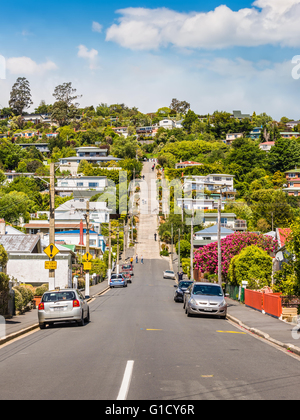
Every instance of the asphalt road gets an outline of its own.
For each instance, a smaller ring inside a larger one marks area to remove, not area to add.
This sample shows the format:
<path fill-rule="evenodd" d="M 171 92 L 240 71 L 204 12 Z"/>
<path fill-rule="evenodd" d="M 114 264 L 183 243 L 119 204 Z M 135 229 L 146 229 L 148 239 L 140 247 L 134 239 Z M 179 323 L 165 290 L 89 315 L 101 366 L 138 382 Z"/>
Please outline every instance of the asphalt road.
<path fill-rule="evenodd" d="M 168 263 L 160 259 L 145 261 L 144 265 L 137 264 L 133 283 L 126 288 L 111 289 L 90 303 L 91 322 L 83 327 L 67 324 L 39 330 L 0 348 L 0 400 L 41 399 L 52 400 L 63 399 L 116 400 L 119 396 L 131 400 L 170 400 L 263 399 L 299 399 L 300 390 L 299 358 L 288 355 L 277 348 L 242 331 L 227 321 L 212 318 L 186 317 L 181 304 L 173 301 L 174 281 L 162 279 L 162 270 L 168 268 Z"/>

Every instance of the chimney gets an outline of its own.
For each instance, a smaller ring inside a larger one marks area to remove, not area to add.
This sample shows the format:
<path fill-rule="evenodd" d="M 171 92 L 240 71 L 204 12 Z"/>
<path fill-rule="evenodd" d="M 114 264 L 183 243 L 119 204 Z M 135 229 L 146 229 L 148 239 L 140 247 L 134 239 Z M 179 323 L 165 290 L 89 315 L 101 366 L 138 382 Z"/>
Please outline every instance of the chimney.
<path fill-rule="evenodd" d="M 6 233 L 6 224 L 4 219 L 0 219 L 0 235 L 5 235 Z"/>

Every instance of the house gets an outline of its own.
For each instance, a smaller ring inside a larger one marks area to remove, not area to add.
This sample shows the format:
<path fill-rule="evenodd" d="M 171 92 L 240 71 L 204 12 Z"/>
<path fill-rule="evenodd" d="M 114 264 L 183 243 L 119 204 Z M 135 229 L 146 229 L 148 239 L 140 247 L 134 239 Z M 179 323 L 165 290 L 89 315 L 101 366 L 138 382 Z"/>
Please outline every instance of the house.
<path fill-rule="evenodd" d="M 41 239 L 39 235 L 25 235 L 20 232 L 20 234 L 0 234 L 0 243 L 5 249 L 8 254 L 17 253 L 30 253 L 37 254 L 42 252 L 42 248 L 40 240 Z"/>
<path fill-rule="evenodd" d="M 234 110 L 232 114 L 232 118 L 238 119 L 241 120 L 247 118 L 251 119 L 251 115 L 249 114 L 242 114 L 240 110 Z"/>
<path fill-rule="evenodd" d="M 286 249 L 286 243 L 288 240 L 291 230 L 290 228 L 276 228 L 276 230 L 274 231 L 269 232 L 263 235 L 265 235 L 272 236 L 274 240 L 278 240 L 278 247 L 275 255 L 273 261 L 273 273 L 281 269 L 284 262 L 288 262 L 288 258 L 289 254 L 287 250 Z"/>
<path fill-rule="evenodd" d="M 255 139 L 259 139 L 262 129 L 262 127 L 257 127 L 253 128 L 249 135 L 250 138 Z"/>
<path fill-rule="evenodd" d="M 288 195 L 296 196 L 300 196 L 300 169 L 295 168 L 289 171 L 286 171 L 285 174 L 287 182 L 287 186 L 283 187 L 283 191 L 287 192 Z"/>
<path fill-rule="evenodd" d="M 42 153 L 49 153 L 50 151 L 48 147 L 48 143 L 19 143 L 19 146 L 23 148 L 21 149 L 26 149 L 33 146 L 34 147 L 39 151 Z"/>
<path fill-rule="evenodd" d="M 59 159 L 59 164 L 61 172 L 62 171 L 68 171 L 73 175 L 77 175 L 78 167 L 82 160 L 86 160 L 89 163 L 96 164 L 107 163 L 112 161 L 117 162 L 121 161 L 122 159 L 114 157 L 115 156 L 91 156 L 90 157 L 84 156 L 79 157 L 79 156 L 68 157 Z"/>
<path fill-rule="evenodd" d="M 268 151 L 275 145 L 275 141 L 267 141 L 269 142 L 264 142 L 259 144 L 259 147 L 261 150 Z"/>
<path fill-rule="evenodd" d="M 178 169 L 183 168 L 196 166 L 203 165 L 202 163 L 191 161 L 183 161 L 185 162 L 180 161 L 180 162 L 175 164 L 175 169 Z"/>
<path fill-rule="evenodd" d="M 288 121 L 285 125 L 290 128 L 293 129 L 299 124 L 300 124 L 300 121 Z"/>
<path fill-rule="evenodd" d="M 126 139 L 128 136 L 128 127 L 126 126 L 122 126 L 124 127 L 111 127 L 113 131 L 119 135 L 121 135 L 125 137 Z"/>
<path fill-rule="evenodd" d="M 21 176 L 28 177 L 34 177 L 35 174 L 34 173 L 24 172 L 8 171 L 4 173 L 7 179 L 6 182 L 10 183 L 11 182 L 15 180 L 17 178 Z"/>
<path fill-rule="evenodd" d="M 280 136 L 283 138 L 286 138 L 291 139 L 293 137 L 298 138 L 300 137 L 300 133 L 298 132 L 280 132 Z"/>
<path fill-rule="evenodd" d="M 57 185 L 55 189 L 59 196 L 64 197 L 69 196 L 73 194 L 74 190 L 78 191 L 82 191 L 91 189 L 96 191 L 97 193 L 102 192 L 108 185 L 107 177 L 103 176 L 78 176 L 76 177 L 71 177 L 67 178 L 63 177 L 57 177 Z"/>
<path fill-rule="evenodd" d="M 215 198 L 219 197 L 220 193 L 220 188 L 222 188 L 222 194 L 227 198 L 234 198 L 237 190 L 233 188 L 233 181 L 234 175 L 226 174 L 208 174 L 210 175 L 202 176 L 195 175 L 189 176 L 184 176 L 184 192 L 195 190 L 197 192 L 205 192 L 205 189 L 209 193 L 211 197 Z"/>
<path fill-rule="evenodd" d="M 207 228 L 197 232 L 194 235 L 193 244 L 194 248 L 199 248 L 209 244 L 218 240 L 218 226 L 217 224 L 215 225 Z M 221 239 L 223 239 L 230 235 L 234 233 L 234 231 L 227 228 L 221 227 L 220 231 L 220 235 Z"/>
<path fill-rule="evenodd" d="M 222 227 L 236 231 L 246 231 L 247 227 L 247 222 L 244 220 L 236 219 L 236 215 L 233 213 L 222 213 L 221 211 L 221 225 Z M 216 225 L 218 221 L 218 213 L 216 212 L 204 212 L 203 219 L 203 225 L 208 227 L 211 223 Z"/>
<path fill-rule="evenodd" d="M 224 140 L 222 140 L 225 144 L 230 145 L 232 144 L 235 139 L 243 137 L 243 133 L 229 133 L 227 134 L 226 135 L 226 139 Z"/>
<path fill-rule="evenodd" d="M 75 149 L 78 157 L 82 157 L 86 158 L 93 157 L 100 157 L 107 156 L 107 153 L 108 149 L 106 148 L 102 148 L 89 146 L 87 147 L 79 147 Z"/>
<path fill-rule="evenodd" d="M 173 129 L 175 126 L 175 122 L 173 120 L 169 119 L 164 119 L 160 121 L 159 122 L 159 127 L 162 127 L 166 129 Z"/>

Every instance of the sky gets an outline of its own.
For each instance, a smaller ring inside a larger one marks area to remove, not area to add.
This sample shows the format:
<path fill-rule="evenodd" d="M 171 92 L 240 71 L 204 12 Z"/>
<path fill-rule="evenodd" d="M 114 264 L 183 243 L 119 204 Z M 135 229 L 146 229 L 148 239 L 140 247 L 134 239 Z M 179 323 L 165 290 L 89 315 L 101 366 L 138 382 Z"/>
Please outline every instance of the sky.
<path fill-rule="evenodd" d="M 54 102 L 53 92 L 56 86 L 69 81 L 81 96 L 79 102 L 81 107 L 101 104 L 125 103 L 129 107 L 135 106 L 143 113 L 154 112 L 160 107 L 169 106 L 173 98 L 189 102 L 192 110 L 199 114 L 212 113 L 217 110 L 231 112 L 236 109 L 248 114 L 265 112 L 277 120 L 284 116 L 293 119 L 300 119 L 299 87 L 300 83 L 300 0 L 197 0 L 176 1 L 165 0 L 119 0 L 112 2 L 99 0 L 42 2 L 33 0 L 2 2 L 0 14 L 0 107 L 7 107 L 12 86 L 18 77 L 26 77 L 30 84 L 33 106 L 25 111 L 30 112 L 44 100 L 49 104 Z"/>

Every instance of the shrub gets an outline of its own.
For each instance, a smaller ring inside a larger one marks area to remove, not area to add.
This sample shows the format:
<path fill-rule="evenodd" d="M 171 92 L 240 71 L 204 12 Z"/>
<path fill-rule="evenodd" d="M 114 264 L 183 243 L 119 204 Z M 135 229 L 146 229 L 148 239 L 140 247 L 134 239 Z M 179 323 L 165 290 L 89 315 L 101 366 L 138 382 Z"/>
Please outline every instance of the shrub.
<path fill-rule="evenodd" d="M 234 285 L 241 285 L 243 281 L 248 281 L 248 289 L 258 289 L 271 284 L 272 266 L 272 259 L 267 252 L 255 245 L 251 245 L 242 250 L 239 254 L 232 258 L 229 266 L 228 275 L 229 282 Z"/>
<path fill-rule="evenodd" d="M 48 284 L 46 283 L 42 285 L 37 287 L 35 290 L 34 295 L 37 296 L 42 296 L 48 289 Z"/>
<path fill-rule="evenodd" d="M 167 248 L 165 249 L 161 251 L 160 250 L 160 255 L 163 256 L 169 256 L 169 252 Z"/>
<path fill-rule="evenodd" d="M 22 295 L 19 290 L 15 287 L 13 287 L 14 293 L 14 299 L 15 309 L 20 312 L 22 312 L 23 308 L 23 300 Z"/>

